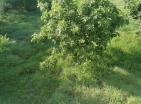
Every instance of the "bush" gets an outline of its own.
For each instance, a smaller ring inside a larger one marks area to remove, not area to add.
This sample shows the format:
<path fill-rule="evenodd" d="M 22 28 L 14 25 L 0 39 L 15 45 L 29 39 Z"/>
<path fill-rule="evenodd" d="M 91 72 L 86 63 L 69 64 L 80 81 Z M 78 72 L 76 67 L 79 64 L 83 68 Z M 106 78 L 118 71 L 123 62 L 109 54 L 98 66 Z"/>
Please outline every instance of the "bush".
<path fill-rule="evenodd" d="M 42 7 L 40 7 L 43 13 L 42 18 L 43 25 L 39 34 L 35 34 L 33 38 L 33 40 L 49 40 L 52 42 L 52 46 L 55 50 L 60 51 L 66 53 L 71 53 L 78 58 L 83 57 L 88 58 L 88 56 L 93 56 L 94 52 L 101 52 L 106 48 L 107 42 L 109 42 L 112 38 L 116 36 L 115 32 L 116 28 L 120 26 L 122 23 L 122 18 L 119 12 L 119 11 L 113 4 L 106 0 L 90 0 L 92 1 L 86 0 L 80 0 L 82 1 L 76 0 L 77 1 L 69 0 L 60 1 L 56 0 L 52 0 L 52 5 L 50 9 L 49 6 L 42 6 L 41 3 L 44 4 L 49 4 L 45 2 L 41 2 L 44 0 L 40 0 L 39 2 L 41 6 Z"/>
<path fill-rule="evenodd" d="M 11 4 L 7 1 L 9 0 L 0 0 L 0 13 L 2 13 L 6 11 L 7 9 L 11 8 Z"/>
<path fill-rule="evenodd" d="M 127 5 L 128 9 L 129 7 L 130 13 L 134 18 L 136 18 L 140 17 L 141 19 L 141 0 L 127 0 L 126 2 L 128 6 Z"/>
<path fill-rule="evenodd" d="M 42 17 L 41 17 L 43 24 L 43 25 L 39 34 L 34 34 L 33 37 L 32 41 L 42 41 L 46 42 L 47 41 L 50 45 L 51 43 L 50 48 L 52 51 L 50 54 L 49 58 L 48 58 L 43 62 L 42 69 L 46 69 L 48 74 L 49 73 L 57 73 L 58 75 L 58 70 L 61 69 L 65 70 L 66 69 L 72 70 L 72 72 L 67 71 L 66 73 L 67 79 L 68 77 L 76 80 L 85 78 L 87 83 L 87 79 L 90 75 L 96 77 L 98 76 L 105 71 L 105 66 L 100 67 L 101 64 L 99 63 L 98 62 L 96 66 L 96 54 L 101 54 L 106 47 L 107 43 L 114 37 L 118 35 L 115 32 L 118 27 L 122 25 L 123 18 L 122 17 L 119 10 L 111 3 L 107 0 L 90 0 L 92 1 L 86 0 L 62 0 L 64 1 L 57 0 L 53 0 L 49 2 L 45 0 L 39 0 L 39 5 L 42 12 Z M 71 55 L 72 61 L 69 62 L 72 64 L 65 65 L 67 64 L 60 65 L 57 63 L 64 59 L 64 63 L 68 61 L 65 61 L 65 60 L 65 58 Z M 54 57 L 56 57 L 56 54 L 61 54 L 61 58 L 55 58 L 56 61 L 54 63 Z M 62 67 L 58 69 L 58 65 Z M 66 76 L 61 74 L 61 76 Z M 73 70 L 77 69 L 77 71 Z"/>
<path fill-rule="evenodd" d="M 5 36 L 0 35 L 0 53 L 8 49 L 6 46 L 9 42 L 9 38 L 8 38 Z"/>

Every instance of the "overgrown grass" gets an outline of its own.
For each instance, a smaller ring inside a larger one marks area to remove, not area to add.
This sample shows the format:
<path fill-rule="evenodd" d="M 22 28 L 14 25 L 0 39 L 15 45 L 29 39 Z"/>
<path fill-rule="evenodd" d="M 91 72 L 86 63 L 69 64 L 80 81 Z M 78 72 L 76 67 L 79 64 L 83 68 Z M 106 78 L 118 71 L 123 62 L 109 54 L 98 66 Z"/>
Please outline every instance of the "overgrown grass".
<path fill-rule="evenodd" d="M 45 46 L 36 46 L 36 49 L 35 47 L 31 42 L 31 36 L 34 32 L 38 32 L 39 31 L 40 23 L 40 14 L 38 13 L 34 13 L 20 14 L 16 12 L 11 12 L 0 16 L 0 22 L 1 20 L 0 29 L 0 33 L 7 36 L 9 38 L 10 44 L 7 45 L 8 50 L 0 53 L 0 103 L 3 104 L 13 103 L 14 104 L 19 104 L 17 103 L 25 104 L 28 102 L 29 104 L 33 103 L 32 102 L 31 98 L 33 97 L 35 100 L 37 96 L 34 97 L 33 89 L 36 94 L 37 94 L 38 85 L 34 84 L 34 76 L 36 80 L 36 75 L 34 75 L 36 71 L 38 71 L 39 67 L 39 64 L 42 58 L 46 52 L 42 52 L 43 47 L 47 47 Z M 41 88 L 40 87 L 38 92 L 39 92 Z M 25 99 L 26 98 L 25 102 L 23 99 Z M 31 102 L 29 101 L 27 100 L 31 100 Z M 33 79 L 33 84 L 32 82 Z"/>
<path fill-rule="evenodd" d="M 18 13 L 8 13 L 0 17 L 0 33 L 6 35 L 10 38 L 10 44 L 8 44 L 8 50 L 0 53 L 0 104 L 141 104 L 141 44 L 141 35 L 137 35 L 136 33 L 138 30 L 138 22 L 134 20 L 130 19 L 130 23 L 119 29 L 120 36 L 114 38 L 109 44 L 104 54 L 96 64 L 98 67 L 102 67 L 109 70 L 107 74 L 102 76 L 96 83 L 93 83 L 92 79 L 88 80 L 92 83 L 86 84 L 82 84 L 76 83 L 71 80 L 65 79 L 58 83 L 58 79 L 53 79 L 49 77 L 45 70 L 40 70 L 39 66 L 40 62 L 46 58 L 46 54 L 48 54 L 50 50 L 42 50 L 48 46 L 43 44 L 34 46 L 36 45 L 30 42 L 32 33 L 39 31 L 40 23 L 40 18 L 39 20 L 40 15 L 35 13 L 29 14 L 16 14 Z M 68 74 L 75 70 L 70 68 L 64 70 L 69 72 Z M 81 71 L 80 69 L 74 72 L 79 74 L 80 70 Z"/>

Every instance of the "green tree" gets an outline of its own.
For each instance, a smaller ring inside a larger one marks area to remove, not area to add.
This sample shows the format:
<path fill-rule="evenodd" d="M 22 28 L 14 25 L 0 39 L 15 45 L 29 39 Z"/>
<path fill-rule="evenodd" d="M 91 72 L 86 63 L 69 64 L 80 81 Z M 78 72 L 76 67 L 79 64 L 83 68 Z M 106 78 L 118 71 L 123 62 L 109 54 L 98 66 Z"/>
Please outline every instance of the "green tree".
<path fill-rule="evenodd" d="M 97 52 L 101 52 L 105 49 L 107 44 L 112 38 L 116 36 L 115 31 L 122 23 L 123 18 L 120 14 L 119 10 L 111 3 L 107 0 L 50 0 L 52 1 L 46 0 L 39 0 L 39 6 L 42 12 L 42 17 L 41 17 L 43 24 L 42 28 L 40 33 L 33 36 L 33 40 L 46 40 L 51 42 L 53 44 L 50 46 L 53 50 L 53 52 L 56 51 L 66 54 L 73 54 L 75 58 L 79 60 L 83 57 L 82 61 L 83 60 L 87 59 L 91 59 L 94 53 Z"/>
<path fill-rule="evenodd" d="M 141 0 L 126 0 L 127 6 L 129 9 L 131 15 L 135 18 L 136 18 L 140 17 L 141 19 Z"/>

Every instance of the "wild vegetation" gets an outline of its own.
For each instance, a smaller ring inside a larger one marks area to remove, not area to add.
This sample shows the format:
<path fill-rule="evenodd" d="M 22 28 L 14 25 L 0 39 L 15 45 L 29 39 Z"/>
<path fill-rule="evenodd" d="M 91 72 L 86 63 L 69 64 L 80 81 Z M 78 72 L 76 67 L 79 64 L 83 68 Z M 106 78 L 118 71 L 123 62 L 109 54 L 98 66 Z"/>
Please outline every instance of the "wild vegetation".
<path fill-rule="evenodd" d="M 18 9 L 18 12 L 20 9 L 20 12 L 24 10 L 27 11 L 35 11 L 37 8 L 37 0 L 21 0 L 23 1 L 19 0 L 1 0 L 0 3 L 0 12 L 6 12 L 12 9 Z"/>
<path fill-rule="evenodd" d="M 141 0 L 127 0 L 127 6 L 129 9 L 131 15 L 135 18 L 141 18 Z"/>
<path fill-rule="evenodd" d="M 0 4 L 4 3 L 8 6 L 0 6 L 1 11 L 0 16 L 0 104 L 141 104 L 141 70 L 140 72 L 141 64 L 141 38 L 140 34 L 137 34 L 140 29 L 139 20 L 134 17 L 139 16 L 140 12 L 140 0 L 129 0 L 62 0 L 38 0 L 38 2 L 33 0 L 0 0 Z M 37 8 L 38 5 L 40 12 Z"/>

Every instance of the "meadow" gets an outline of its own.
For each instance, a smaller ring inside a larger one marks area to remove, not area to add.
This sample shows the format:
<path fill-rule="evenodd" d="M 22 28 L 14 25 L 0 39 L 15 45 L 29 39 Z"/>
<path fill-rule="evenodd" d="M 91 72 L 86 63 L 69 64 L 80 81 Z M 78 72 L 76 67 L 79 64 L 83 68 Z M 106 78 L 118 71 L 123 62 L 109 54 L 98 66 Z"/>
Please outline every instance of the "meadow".
<path fill-rule="evenodd" d="M 139 30 L 139 22 L 129 16 L 129 23 L 124 25 L 118 29 L 119 36 L 114 37 L 108 44 L 103 54 L 98 58 L 96 63 L 94 63 L 96 70 L 109 70 L 99 78 L 97 82 L 91 80 L 93 79 L 87 77 L 87 74 L 84 74 L 88 80 L 88 84 L 80 84 L 84 82 L 77 83 L 66 80 L 60 81 L 56 75 L 54 79 L 46 73 L 46 70 L 40 70 L 40 63 L 44 61 L 50 52 L 49 48 L 49 44 L 42 43 L 38 44 L 31 42 L 33 34 L 40 31 L 41 21 L 40 19 L 41 13 L 37 12 L 24 13 L 20 13 L 16 11 L 12 11 L 0 15 L 0 34 L 6 36 L 9 40 L 5 50 L 0 52 L 0 104 L 141 104 L 141 33 L 136 34 Z M 114 4 L 126 14 L 127 12 L 123 6 L 125 5 L 122 0 L 114 0 Z M 68 68 L 67 66 L 66 71 L 71 70 L 72 67 Z M 76 75 L 81 72 L 75 70 Z M 118 5 L 122 3 L 124 5 Z M 80 76 L 80 81 L 82 76 Z"/>

